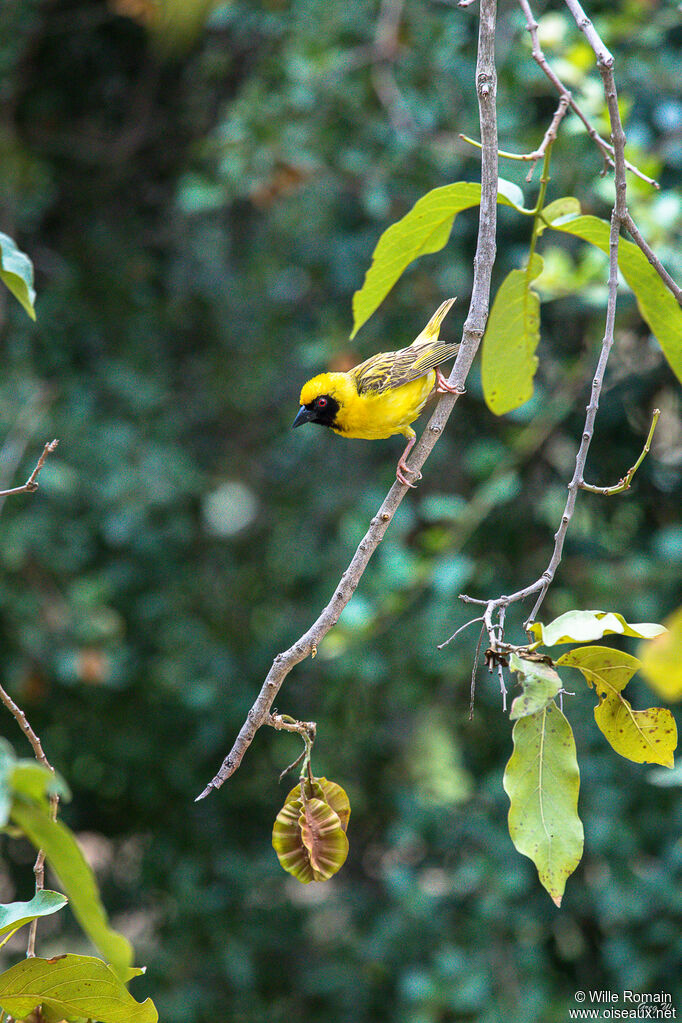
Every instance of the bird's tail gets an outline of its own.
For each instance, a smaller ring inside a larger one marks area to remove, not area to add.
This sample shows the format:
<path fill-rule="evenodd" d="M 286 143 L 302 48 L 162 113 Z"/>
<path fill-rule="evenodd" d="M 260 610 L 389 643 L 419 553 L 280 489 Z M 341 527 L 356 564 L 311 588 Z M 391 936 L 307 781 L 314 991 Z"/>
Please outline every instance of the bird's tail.
<path fill-rule="evenodd" d="M 454 297 L 446 300 L 440 305 L 413 343 L 415 345 L 432 342 L 437 340 L 442 322 L 450 309 L 456 300 Z"/>

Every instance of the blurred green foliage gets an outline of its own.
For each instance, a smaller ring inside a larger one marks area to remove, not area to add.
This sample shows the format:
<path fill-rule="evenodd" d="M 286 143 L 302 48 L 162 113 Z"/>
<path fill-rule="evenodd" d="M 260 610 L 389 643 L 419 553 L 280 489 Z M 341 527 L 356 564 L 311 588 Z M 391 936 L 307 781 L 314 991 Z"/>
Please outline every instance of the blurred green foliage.
<path fill-rule="evenodd" d="M 63 817 L 85 840 L 114 923 L 130 936 L 149 973 L 132 984 L 136 999 L 151 994 L 165 1023 L 348 1020 L 418 1023 L 564 1020 L 576 989 L 670 990 L 680 1005 L 680 788 L 658 785 L 659 773 L 621 761 L 595 729 L 590 696 L 566 701 L 578 748 L 586 853 L 558 912 L 508 838 L 502 768 L 511 751 L 510 722 L 501 714 L 497 679 L 479 673 L 475 718 L 467 720 L 475 628 L 437 652 L 435 648 L 470 616 L 457 594 L 495 595 L 525 585 L 544 569 L 561 512 L 603 327 L 604 261 L 569 238 L 543 238 L 545 290 L 535 396 L 511 416 L 497 420 L 486 409 L 475 373 L 414 495 L 409 495 L 336 630 L 288 680 L 278 709 L 319 724 L 312 767 L 345 787 L 352 805 L 349 859 L 334 882 L 304 887 L 281 872 L 269 836 L 284 794 L 276 775 L 300 750 L 296 738 L 263 730 L 233 780 L 202 804 L 192 803 L 230 746 L 275 653 L 295 639 L 324 605 L 393 476 L 399 444 L 344 441 L 324 431 L 290 431 L 301 381 L 318 370 L 411 340 L 444 296 L 458 294 L 463 316 L 471 282 L 477 213 L 462 213 L 446 249 L 413 267 L 350 347 L 351 304 L 379 235 L 431 187 L 478 177 L 478 153 L 457 138 L 478 133 L 474 89 L 476 10 L 423 0 L 406 3 L 393 75 L 402 101 L 396 109 L 381 103 L 372 49 L 379 4 L 322 0 L 239 2 L 218 6 L 189 50 L 164 55 L 139 23 L 98 0 L 6 0 L 0 42 L 0 225 L 36 263 L 37 326 L 10 297 L 4 308 L 0 419 L 2 485 L 25 480 L 48 437 L 62 439 L 34 494 L 6 501 L 0 522 L 1 681 L 24 706 L 49 755 L 75 793 Z M 658 621 L 680 603 L 682 430 L 677 386 L 624 289 L 614 351 L 588 468 L 592 482 L 615 483 L 639 453 L 654 404 L 663 410 L 652 448 L 627 495 L 611 499 L 581 495 L 560 572 L 545 603 L 545 621 L 573 607 L 615 609 L 633 621 Z M 590 10 L 613 50 L 632 159 L 662 181 L 660 194 L 631 177 L 630 209 L 672 274 L 682 277 L 680 20 L 672 3 L 593 3 Z M 500 145 L 520 152 L 537 146 L 557 101 L 533 61 L 519 11 L 502 6 L 498 32 Z M 612 185 L 577 120 L 568 117 L 555 147 L 548 199 L 573 193 L 588 213 L 607 216 Z M 558 3 L 538 6 L 546 53 L 604 132 L 602 90 L 580 37 Z M 527 250 L 528 224 L 501 208 L 496 286 Z M 3 901 L 31 896 L 30 858 L 7 849 Z M 61 913 L 39 926 L 39 952 L 50 955 Z M 503 167 L 533 201 L 538 185 L 524 184 L 525 166 Z M 562 299 L 563 280 L 582 284 L 580 298 Z M 520 635 L 523 607 L 509 614 L 510 638 Z M 633 681 L 633 705 L 653 702 Z"/>

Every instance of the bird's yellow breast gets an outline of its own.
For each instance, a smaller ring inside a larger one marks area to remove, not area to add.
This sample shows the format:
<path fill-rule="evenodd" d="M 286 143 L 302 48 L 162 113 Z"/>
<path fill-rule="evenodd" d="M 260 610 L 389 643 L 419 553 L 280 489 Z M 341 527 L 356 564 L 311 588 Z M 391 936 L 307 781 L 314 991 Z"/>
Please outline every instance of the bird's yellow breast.
<path fill-rule="evenodd" d="M 400 386 L 380 393 L 368 392 L 359 395 L 350 380 L 348 387 L 343 387 L 343 393 L 338 394 L 339 411 L 332 429 L 339 434 L 349 438 L 384 439 L 396 434 L 413 435 L 410 425 L 420 414 L 435 383 L 435 372 L 431 369 L 427 374 Z"/>

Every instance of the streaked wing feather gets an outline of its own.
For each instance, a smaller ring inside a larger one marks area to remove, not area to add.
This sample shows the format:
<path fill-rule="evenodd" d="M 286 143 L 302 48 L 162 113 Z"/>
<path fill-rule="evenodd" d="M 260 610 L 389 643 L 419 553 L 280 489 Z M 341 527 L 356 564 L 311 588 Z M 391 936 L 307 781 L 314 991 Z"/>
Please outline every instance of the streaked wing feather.
<path fill-rule="evenodd" d="M 356 385 L 359 394 L 371 392 L 379 393 L 396 388 L 417 379 L 436 367 L 456 356 L 459 345 L 434 340 L 420 342 L 395 352 L 378 353 L 352 369 L 350 373 Z"/>

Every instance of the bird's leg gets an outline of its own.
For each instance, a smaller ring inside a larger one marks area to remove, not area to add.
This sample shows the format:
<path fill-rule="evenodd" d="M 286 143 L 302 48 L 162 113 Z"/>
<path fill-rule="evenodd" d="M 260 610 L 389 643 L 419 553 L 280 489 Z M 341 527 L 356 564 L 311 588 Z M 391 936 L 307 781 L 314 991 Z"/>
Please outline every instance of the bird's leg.
<path fill-rule="evenodd" d="M 415 488 L 416 484 L 410 482 L 403 473 L 415 471 L 408 467 L 405 461 L 416 441 L 416 433 L 411 431 L 406 447 L 398 462 L 396 470 L 396 477 L 399 482 L 411 488 Z M 418 472 L 417 479 L 421 479 L 421 473 Z"/>
<path fill-rule="evenodd" d="M 444 377 L 439 367 L 435 369 L 436 375 L 436 393 L 439 394 L 449 393 L 460 394 L 460 395 L 465 393 L 464 389 L 460 389 L 455 386 L 451 386 Z"/>

